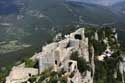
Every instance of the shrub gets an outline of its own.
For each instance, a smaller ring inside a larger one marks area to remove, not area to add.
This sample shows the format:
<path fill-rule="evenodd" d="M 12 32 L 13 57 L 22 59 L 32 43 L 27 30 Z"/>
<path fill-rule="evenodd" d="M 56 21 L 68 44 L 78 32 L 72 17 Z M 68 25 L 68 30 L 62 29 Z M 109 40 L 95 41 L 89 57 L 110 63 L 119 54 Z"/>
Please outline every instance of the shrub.
<path fill-rule="evenodd" d="M 25 61 L 25 66 L 28 67 L 35 67 L 33 66 L 37 63 L 36 62 L 30 59 L 29 59 Z"/>
<path fill-rule="evenodd" d="M 89 70 L 90 69 L 89 66 L 88 66 L 86 61 L 84 61 L 86 60 L 81 57 L 78 57 L 78 55 L 79 55 L 77 51 L 75 52 L 73 52 L 70 58 L 72 60 L 78 61 L 77 62 L 78 68 L 81 73 L 83 73 L 85 70 Z"/>
<path fill-rule="evenodd" d="M 106 83 L 102 80 L 99 80 L 95 83 Z"/>

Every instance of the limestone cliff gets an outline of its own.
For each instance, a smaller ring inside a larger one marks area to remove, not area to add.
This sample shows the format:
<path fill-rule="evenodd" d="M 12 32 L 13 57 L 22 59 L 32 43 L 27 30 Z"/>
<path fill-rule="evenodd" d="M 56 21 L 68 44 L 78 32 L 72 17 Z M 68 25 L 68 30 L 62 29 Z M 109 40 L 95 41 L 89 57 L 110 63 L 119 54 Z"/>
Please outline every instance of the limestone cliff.
<path fill-rule="evenodd" d="M 124 61 L 121 55 L 120 54 L 120 48 L 119 50 L 120 44 L 119 46 L 116 30 L 115 28 L 102 27 L 104 28 L 81 28 L 72 33 L 71 33 L 67 35 L 63 38 L 58 39 L 58 35 L 56 38 L 59 41 L 56 41 L 43 47 L 41 52 L 34 55 L 31 59 L 33 62 L 37 62 L 38 67 L 32 68 L 27 68 L 25 67 L 26 63 L 25 62 L 23 66 L 18 66 L 14 67 L 10 74 L 6 79 L 6 83 L 104 83 L 98 81 L 105 81 L 103 82 L 110 83 L 116 83 L 113 81 L 121 81 L 121 79 L 117 76 L 119 73 L 122 78 L 122 82 L 124 83 L 124 77 L 125 67 L 123 63 Z M 111 78 L 110 80 L 108 76 L 106 75 L 110 74 Z M 21 70 L 18 72 L 17 68 Z M 22 74 L 20 72 L 26 72 Z M 60 35 L 59 35 L 60 38 L 62 36 Z M 107 81 L 109 81 L 109 82 L 105 82 Z"/>

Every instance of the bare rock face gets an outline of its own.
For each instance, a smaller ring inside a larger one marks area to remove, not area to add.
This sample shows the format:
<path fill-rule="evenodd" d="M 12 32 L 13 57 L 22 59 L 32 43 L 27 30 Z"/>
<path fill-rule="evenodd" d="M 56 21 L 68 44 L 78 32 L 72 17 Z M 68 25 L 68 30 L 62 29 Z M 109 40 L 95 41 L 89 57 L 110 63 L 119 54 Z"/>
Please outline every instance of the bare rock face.
<path fill-rule="evenodd" d="M 79 83 L 92 83 L 92 78 L 91 73 L 92 75 L 91 71 L 85 70 L 85 72 L 84 73 L 80 73 L 78 68 L 77 65 L 77 61 L 70 59 L 71 56 L 74 51 L 77 51 L 79 55 L 77 56 L 81 58 L 82 58 L 87 62 L 89 63 L 90 62 L 89 58 L 88 43 L 88 38 L 85 37 L 84 32 L 84 28 L 80 28 L 82 29 L 78 29 L 76 32 L 72 33 L 67 37 L 63 40 L 61 41 L 52 43 L 44 47 L 43 46 L 43 50 L 41 54 L 40 56 L 39 54 L 40 59 L 39 57 L 39 62 L 40 64 L 39 65 L 40 73 L 45 69 L 51 66 L 54 67 L 54 71 L 56 71 L 56 72 L 62 69 L 63 68 L 68 74 L 69 72 L 69 74 L 74 72 L 75 75 L 71 78 L 70 77 L 68 81 L 71 81 Z"/>
<path fill-rule="evenodd" d="M 125 58 L 123 54 L 123 60 L 119 62 L 119 66 L 118 64 L 119 68 L 119 71 L 121 75 L 122 81 L 122 83 L 125 83 Z"/>
<path fill-rule="evenodd" d="M 47 69 L 51 69 L 52 70 L 48 71 L 49 73 L 54 72 L 56 72 L 56 77 L 58 81 L 55 82 L 60 83 L 61 83 L 61 80 L 59 80 L 65 78 L 66 83 L 95 83 L 93 82 L 97 79 L 94 79 L 99 77 L 95 76 L 99 73 L 96 72 L 97 70 L 98 64 L 102 63 L 109 62 L 111 63 L 110 59 L 114 61 L 115 63 L 115 58 L 119 58 L 119 54 L 113 54 L 118 52 L 117 48 L 119 48 L 117 38 L 117 34 L 115 29 L 105 29 L 105 28 L 100 31 L 100 30 L 85 28 L 81 28 L 68 35 L 65 35 L 65 38 L 60 41 L 56 41 L 43 47 L 42 50 L 42 52 L 36 54 L 30 59 L 37 60 L 38 62 L 38 75 L 36 75 L 37 80 L 35 80 L 35 83 L 36 83 L 40 81 L 41 83 L 45 82 L 46 83 L 50 83 L 47 81 L 49 81 L 53 78 L 51 76 L 47 76 L 46 74 L 47 78 L 41 81 L 41 74 L 43 74 Z M 123 70 L 125 71 L 123 68 L 123 63 L 122 61 L 119 65 L 120 72 L 123 76 Z M 19 80 L 23 80 L 24 79 L 20 79 L 15 81 L 19 83 Z M 117 68 L 115 68 L 113 69 L 117 71 Z M 117 74 L 115 74 L 116 79 L 117 78 Z M 10 80 L 14 80 L 14 81 L 16 80 L 12 79 Z M 110 65 L 107 66 L 110 67 Z M 9 82 L 12 83 L 14 82 Z M 96 73 L 95 75 L 95 71 Z M 51 75 L 50 73 L 49 75 Z M 55 79 L 54 77 L 53 79 Z M 124 83 L 124 79 L 123 82 Z M 13 70 L 12 71 L 13 73 Z"/>
<path fill-rule="evenodd" d="M 12 72 L 11 70 L 10 74 L 6 79 L 6 83 L 22 83 L 22 82 L 27 80 L 28 79 L 33 75 L 38 75 L 38 69 L 32 68 L 16 67 L 13 67 Z"/>

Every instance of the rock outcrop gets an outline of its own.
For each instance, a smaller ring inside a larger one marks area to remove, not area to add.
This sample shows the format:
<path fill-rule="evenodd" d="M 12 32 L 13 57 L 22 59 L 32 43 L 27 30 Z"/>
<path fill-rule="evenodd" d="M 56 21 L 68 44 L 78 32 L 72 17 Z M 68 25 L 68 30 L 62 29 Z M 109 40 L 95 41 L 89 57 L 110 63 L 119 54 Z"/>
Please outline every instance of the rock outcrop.
<path fill-rule="evenodd" d="M 25 68 L 20 72 L 25 72 L 25 76 L 29 75 L 29 73 L 30 72 L 30 76 L 31 76 L 31 74 L 35 75 L 35 78 L 38 78 L 33 82 L 30 83 L 51 83 L 49 82 L 51 79 L 55 79 L 56 78 L 52 78 L 53 76 L 51 77 L 51 74 L 49 74 L 50 76 L 44 75 L 47 77 L 44 79 L 43 80 L 41 76 L 46 70 L 50 69 L 48 72 L 52 73 L 53 72 L 57 73 L 55 75 L 57 79 L 56 82 L 58 83 L 62 83 L 60 79 L 64 78 L 66 78 L 62 80 L 66 82 L 67 83 L 92 83 L 96 80 L 95 77 L 97 73 L 95 73 L 97 69 L 96 67 L 97 67 L 96 63 L 101 63 L 105 62 L 110 59 L 116 60 L 115 59 L 121 56 L 119 55 L 121 54 L 115 54 L 113 53 L 118 53 L 119 51 L 118 49 L 119 47 L 116 30 L 114 29 L 107 29 L 103 28 L 98 30 L 89 28 L 81 28 L 75 31 L 75 32 L 68 35 L 65 35 L 65 38 L 58 42 L 54 42 L 43 47 L 41 52 L 34 55 L 31 59 L 39 61 L 38 62 L 38 73 L 33 73 L 36 71 L 35 69 Z M 19 68 L 16 69 L 12 69 L 12 70 L 10 74 L 7 78 L 7 79 L 6 83 L 22 83 L 18 80 L 22 80 L 23 83 L 23 76 L 21 79 L 19 74 L 16 78 L 16 80 L 9 77 L 13 77 L 11 73 L 15 71 L 20 70 Z M 121 62 L 119 66 L 120 67 L 122 76 L 123 74 L 123 68 L 121 68 L 123 64 Z M 29 80 L 28 81 L 29 77 L 27 77 L 27 82 L 29 82 L 32 80 Z M 8 77 L 10 81 L 11 79 L 11 82 L 8 82 Z M 25 71 L 30 70 L 28 72 Z M 117 71 L 117 68 L 113 68 L 116 69 Z M 30 71 L 31 70 L 32 71 L 31 73 Z M 124 83 L 124 79 L 123 82 Z"/>

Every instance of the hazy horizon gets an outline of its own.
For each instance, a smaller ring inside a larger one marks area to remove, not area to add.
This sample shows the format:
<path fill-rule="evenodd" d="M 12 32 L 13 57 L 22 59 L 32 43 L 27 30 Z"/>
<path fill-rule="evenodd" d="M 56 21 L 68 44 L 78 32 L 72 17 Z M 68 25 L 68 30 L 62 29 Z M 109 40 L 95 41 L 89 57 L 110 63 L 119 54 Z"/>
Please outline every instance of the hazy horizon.
<path fill-rule="evenodd" d="M 102 5 L 109 6 L 122 1 L 125 1 L 125 0 L 67 0 L 70 1 L 74 1 L 78 2 L 76 1 L 80 2 L 84 2 L 96 4 Z"/>

